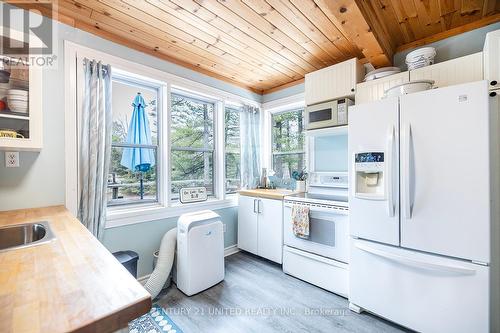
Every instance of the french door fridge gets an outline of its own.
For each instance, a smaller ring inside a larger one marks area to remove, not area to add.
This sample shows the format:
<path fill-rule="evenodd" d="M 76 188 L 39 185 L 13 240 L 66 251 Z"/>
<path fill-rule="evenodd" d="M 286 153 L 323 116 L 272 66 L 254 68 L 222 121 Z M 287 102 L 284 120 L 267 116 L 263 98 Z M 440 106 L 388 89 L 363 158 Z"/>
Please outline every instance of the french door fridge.
<path fill-rule="evenodd" d="M 490 188 L 490 148 L 491 144 L 487 84 L 483 81 L 431 90 L 356 106 L 351 109 L 349 129 L 349 154 L 351 158 L 350 177 L 351 185 L 349 193 L 351 246 L 350 283 L 350 303 L 418 331 L 429 332 L 489 332 L 489 286 L 491 193 Z"/>

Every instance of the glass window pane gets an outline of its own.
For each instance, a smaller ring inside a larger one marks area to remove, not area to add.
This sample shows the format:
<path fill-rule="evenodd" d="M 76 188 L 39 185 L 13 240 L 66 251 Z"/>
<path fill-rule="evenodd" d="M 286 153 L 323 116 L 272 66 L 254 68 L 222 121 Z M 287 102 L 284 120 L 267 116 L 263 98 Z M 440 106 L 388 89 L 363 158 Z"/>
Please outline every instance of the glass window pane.
<path fill-rule="evenodd" d="M 291 175 L 293 171 L 299 170 L 303 170 L 305 166 L 305 158 L 304 153 L 299 153 L 297 154 L 277 154 L 273 155 L 273 169 L 276 173 L 275 175 L 276 179 L 272 179 L 278 187 L 290 187 L 292 184 L 291 179 Z"/>
<path fill-rule="evenodd" d="M 172 150 L 171 159 L 172 168 L 171 175 L 171 201 L 178 201 L 180 188 L 187 187 L 206 187 L 208 196 L 214 196 L 213 179 L 214 175 L 213 160 L 213 152 L 180 151 Z"/>
<path fill-rule="evenodd" d="M 304 140 L 304 132 L 303 109 L 274 114 L 272 117 L 272 150 L 273 154 L 272 163 L 272 168 L 276 174 L 269 179 L 278 187 L 291 188 L 295 185 L 291 178 L 292 171 L 302 171 L 305 167 Z"/>
<path fill-rule="evenodd" d="M 132 171 L 121 164 L 122 157 L 124 149 L 129 149 L 131 148 L 112 147 L 111 152 L 111 160 L 107 183 L 107 193 L 108 205 L 115 205 L 137 203 L 144 202 L 157 201 L 157 169 L 155 164 L 146 171 Z M 156 149 L 149 149 L 141 148 L 148 153 L 152 152 L 156 158 Z"/>
<path fill-rule="evenodd" d="M 226 193 L 234 193 L 240 189 L 240 162 L 240 109 L 232 107 L 227 107 L 225 111 L 225 130 L 224 134 L 225 138 L 225 148 L 226 152 L 225 161 Z"/>
<path fill-rule="evenodd" d="M 294 110 L 296 111 L 283 112 L 272 116 L 272 152 L 282 152 L 303 151 L 304 142 L 303 125 L 304 127 L 303 116 L 303 110 Z"/>
<path fill-rule="evenodd" d="M 151 143 L 156 145 L 158 142 L 158 135 L 157 124 L 158 120 L 157 116 L 158 98 L 158 90 L 153 88 L 131 83 L 118 79 L 114 79 L 112 82 L 112 100 L 113 122 L 113 142 L 120 143 L 126 142 L 128 132 L 134 109 L 133 102 L 139 92 L 146 103 L 144 110 L 146 114 L 151 137 Z"/>
<path fill-rule="evenodd" d="M 178 147 L 213 148 L 213 118 L 215 106 L 214 103 L 199 100 L 176 94 L 172 94 L 171 109 L 171 147 Z"/>
<path fill-rule="evenodd" d="M 226 179 L 226 193 L 236 193 L 236 191 L 240 189 L 241 180 L 240 159 L 241 157 L 239 153 L 226 153 L 225 164 L 226 162 L 226 171 L 225 175 Z"/>
<path fill-rule="evenodd" d="M 156 146 L 158 142 L 158 100 L 159 88 L 153 85 L 138 83 L 122 74 L 117 74 L 112 81 L 112 109 L 113 113 L 112 136 L 112 148 L 110 166 L 108 177 L 108 206 L 142 203 L 158 201 L 157 165 L 158 161 L 158 148 L 140 148 L 136 145 L 151 145 Z M 134 104 L 138 98 L 144 99 L 144 109 L 137 108 Z M 131 145 L 125 148 L 121 145 Z M 135 131 L 129 134 L 129 130 Z"/>

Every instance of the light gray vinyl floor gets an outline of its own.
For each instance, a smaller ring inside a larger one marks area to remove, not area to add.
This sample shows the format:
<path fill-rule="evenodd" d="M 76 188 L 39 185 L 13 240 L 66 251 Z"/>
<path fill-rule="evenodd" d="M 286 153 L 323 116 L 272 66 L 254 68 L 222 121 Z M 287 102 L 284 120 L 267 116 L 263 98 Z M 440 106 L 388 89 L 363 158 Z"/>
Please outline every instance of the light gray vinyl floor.
<path fill-rule="evenodd" d="M 353 332 L 359 333 L 367 332 L 405 332 L 403 328 L 367 313 L 357 314 L 348 310 L 348 303 L 346 299 L 283 273 L 280 265 L 275 264 L 247 253 L 240 252 L 226 258 L 226 271 L 225 280 L 210 289 L 188 298 L 173 285 L 162 292 L 156 302 L 160 304 L 174 321 L 185 333 L 204 332 Z"/>

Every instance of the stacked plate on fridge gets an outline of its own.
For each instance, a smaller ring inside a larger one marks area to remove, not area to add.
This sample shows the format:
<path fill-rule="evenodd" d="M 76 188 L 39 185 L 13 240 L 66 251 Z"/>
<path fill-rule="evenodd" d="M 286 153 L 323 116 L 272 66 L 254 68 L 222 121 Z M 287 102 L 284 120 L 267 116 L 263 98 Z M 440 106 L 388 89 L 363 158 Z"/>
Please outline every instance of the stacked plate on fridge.
<path fill-rule="evenodd" d="M 19 89 L 9 89 L 7 93 L 7 100 L 9 109 L 13 112 L 24 113 L 28 113 L 29 106 L 29 102 L 28 91 Z"/>

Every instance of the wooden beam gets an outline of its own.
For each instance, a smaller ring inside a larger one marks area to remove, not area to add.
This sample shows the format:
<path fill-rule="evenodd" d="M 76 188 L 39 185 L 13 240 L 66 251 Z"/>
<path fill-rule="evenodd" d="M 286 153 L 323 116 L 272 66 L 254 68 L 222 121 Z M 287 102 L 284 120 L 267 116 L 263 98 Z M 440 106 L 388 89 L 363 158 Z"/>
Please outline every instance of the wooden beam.
<path fill-rule="evenodd" d="M 372 30 L 355 2 L 350 0 L 313 0 L 316 4 L 327 16 L 334 24 L 340 26 L 349 40 L 360 48 L 365 58 L 376 67 L 388 66 L 392 63 L 393 49 L 384 49 L 375 36 Z"/>
<path fill-rule="evenodd" d="M 396 52 L 400 52 L 405 50 L 414 48 L 429 44 L 438 41 L 469 31 L 483 27 L 500 21 L 500 13 L 491 15 L 484 18 L 465 25 L 450 29 L 437 34 L 414 41 L 397 47 Z"/>

